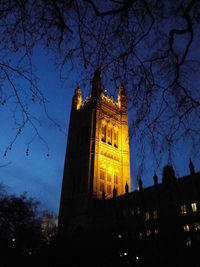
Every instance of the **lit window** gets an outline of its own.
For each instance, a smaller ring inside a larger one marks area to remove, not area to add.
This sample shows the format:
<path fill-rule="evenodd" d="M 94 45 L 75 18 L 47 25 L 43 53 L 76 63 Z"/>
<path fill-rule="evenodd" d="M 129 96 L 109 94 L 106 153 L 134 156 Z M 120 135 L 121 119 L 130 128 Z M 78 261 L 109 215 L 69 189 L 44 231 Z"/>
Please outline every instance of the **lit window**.
<path fill-rule="evenodd" d="M 107 182 L 111 182 L 111 173 L 107 173 Z"/>
<path fill-rule="evenodd" d="M 107 140 L 108 144 L 112 145 L 112 131 L 111 127 L 108 127 L 107 138 Z"/>
<path fill-rule="evenodd" d="M 101 182 L 100 185 L 100 192 L 104 192 L 104 183 Z"/>
<path fill-rule="evenodd" d="M 118 174 L 116 172 L 114 175 L 114 183 L 117 184 L 118 184 Z"/>
<path fill-rule="evenodd" d="M 153 213 L 153 219 L 157 219 L 157 210 L 154 210 Z"/>
<path fill-rule="evenodd" d="M 197 204 L 195 203 L 191 203 L 192 210 L 193 212 L 197 212 Z"/>
<path fill-rule="evenodd" d="M 200 223 L 199 222 L 195 222 L 194 225 L 194 229 L 197 230 L 195 231 L 200 230 Z"/>
<path fill-rule="evenodd" d="M 114 130 L 114 145 L 117 149 L 118 147 L 118 131 L 116 130 Z"/>
<path fill-rule="evenodd" d="M 104 125 L 106 124 L 102 125 L 102 131 L 101 140 L 104 142 L 106 142 L 106 125 Z"/>
<path fill-rule="evenodd" d="M 186 206 L 184 203 L 182 206 L 181 204 L 181 214 L 186 214 L 187 213 Z"/>
<path fill-rule="evenodd" d="M 137 207 L 137 214 L 140 214 L 141 212 L 139 207 Z"/>
<path fill-rule="evenodd" d="M 104 181 L 105 179 L 105 170 L 104 169 L 100 169 L 100 179 Z"/>
<path fill-rule="evenodd" d="M 186 240 L 186 245 L 189 246 L 191 245 L 191 238 L 189 236 Z"/>
<path fill-rule="evenodd" d="M 190 229 L 188 224 L 183 226 L 184 230 L 184 232 L 189 232 Z"/>
<path fill-rule="evenodd" d="M 150 219 L 150 215 L 149 212 L 146 212 L 145 215 L 145 220 L 149 220 Z"/>
<path fill-rule="evenodd" d="M 149 230 L 146 231 L 146 236 L 149 236 L 151 233 L 151 231 Z"/>
<path fill-rule="evenodd" d="M 111 194 L 111 185 L 107 185 L 107 193 L 110 194 Z"/>
<path fill-rule="evenodd" d="M 155 229 L 154 232 L 157 236 L 158 233 L 158 229 Z"/>

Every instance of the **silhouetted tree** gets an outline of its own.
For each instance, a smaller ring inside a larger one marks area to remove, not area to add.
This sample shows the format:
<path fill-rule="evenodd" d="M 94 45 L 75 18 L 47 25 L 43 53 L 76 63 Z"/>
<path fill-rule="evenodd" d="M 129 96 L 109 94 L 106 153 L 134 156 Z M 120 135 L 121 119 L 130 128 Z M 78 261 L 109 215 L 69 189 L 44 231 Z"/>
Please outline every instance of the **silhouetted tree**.
<path fill-rule="evenodd" d="M 20 261 L 22 265 L 24 260 L 28 257 L 34 256 L 38 251 L 42 243 L 42 239 L 41 228 L 40 220 L 37 213 L 37 209 L 38 203 L 33 199 L 28 197 L 24 194 L 18 197 L 14 196 L 10 196 L 3 192 L 0 197 L 0 241 L 1 259 L 1 263 L 7 266 L 19 266 L 17 265 Z"/>
<path fill-rule="evenodd" d="M 112 0 L 108 1 L 82 0 L 76 0 L 64 1 L 60 0 L 38 1 L 29 0 L 25 1 L 1 1 L 0 6 L 1 25 L 0 23 L 1 35 L 0 47 L 1 51 L 0 64 L 0 78 L 1 82 L 0 95 L 0 101 L 3 106 L 9 101 L 14 101 L 13 117 L 16 118 L 16 113 L 21 114 L 15 122 L 18 128 L 16 135 L 8 147 L 4 154 L 10 149 L 18 136 L 26 125 L 33 127 L 36 136 L 38 136 L 44 141 L 37 129 L 37 123 L 29 108 L 31 102 L 39 102 L 43 105 L 46 113 L 45 98 L 37 85 L 37 80 L 32 63 L 32 51 L 38 44 L 56 55 L 56 63 L 60 65 L 62 74 L 67 77 L 67 71 L 72 71 L 76 68 L 83 72 L 81 77 L 90 77 L 98 65 L 103 73 L 105 86 L 116 89 L 119 85 L 120 81 L 124 82 L 129 98 L 129 105 L 132 110 L 131 116 L 131 133 L 144 144 L 146 139 L 150 143 L 153 151 L 157 148 L 155 155 L 159 158 L 162 151 L 170 151 L 180 138 L 190 138 L 194 145 L 199 142 L 200 120 L 200 103 L 198 71 L 199 67 L 199 42 L 200 2 L 195 0 L 176 1 L 144 0 Z M 22 78 L 23 85 L 17 82 Z"/>

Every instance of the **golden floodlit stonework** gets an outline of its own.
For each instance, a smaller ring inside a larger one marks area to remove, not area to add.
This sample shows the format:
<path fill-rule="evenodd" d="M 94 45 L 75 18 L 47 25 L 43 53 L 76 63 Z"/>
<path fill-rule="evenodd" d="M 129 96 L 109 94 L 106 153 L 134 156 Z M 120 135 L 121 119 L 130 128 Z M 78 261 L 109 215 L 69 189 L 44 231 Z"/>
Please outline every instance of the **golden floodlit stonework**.
<path fill-rule="evenodd" d="M 82 100 L 80 85 L 79 83 L 73 95 L 68 135 L 67 146 L 64 170 L 61 197 L 59 216 L 60 224 L 65 220 L 64 218 L 70 214 L 76 213 L 76 210 L 81 210 L 88 198 L 111 198 L 114 194 L 118 196 L 123 194 L 131 190 L 129 146 L 128 124 L 127 99 L 125 89 L 122 83 L 119 89 L 117 103 L 110 97 L 108 97 L 106 92 L 102 90 L 102 84 L 100 71 L 96 70 L 92 82 L 92 87 L 91 96 L 87 97 L 85 101 Z"/>
<path fill-rule="evenodd" d="M 95 148 L 94 171 L 94 187 L 93 194 L 101 199 L 103 191 L 105 193 L 105 197 L 109 198 L 113 196 L 113 190 L 115 186 L 117 195 L 125 194 L 125 186 L 127 182 L 130 190 L 130 168 L 129 149 L 128 126 L 128 119 L 127 110 L 125 106 L 123 111 L 121 108 L 122 107 L 119 96 L 117 104 L 112 99 L 108 97 L 103 93 L 101 95 L 100 104 L 97 109 L 96 133 L 95 140 Z M 120 88 L 120 92 L 125 89 L 124 88 Z"/>

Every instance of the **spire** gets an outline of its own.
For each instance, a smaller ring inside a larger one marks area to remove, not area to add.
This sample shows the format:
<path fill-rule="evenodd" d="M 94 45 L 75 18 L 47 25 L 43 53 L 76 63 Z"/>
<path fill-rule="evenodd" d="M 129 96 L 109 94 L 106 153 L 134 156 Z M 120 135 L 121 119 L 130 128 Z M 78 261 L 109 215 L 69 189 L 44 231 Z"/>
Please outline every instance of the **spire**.
<path fill-rule="evenodd" d="M 73 103 L 73 108 L 77 109 L 76 110 L 80 109 L 80 108 L 82 101 L 81 91 L 80 87 L 80 83 L 78 81 L 77 86 L 74 92 L 73 101 L 72 99 Z"/>
<path fill-rule="evenodd" d="M 127 109 L 127 99 L 126 92 L 123 82 L 122 82 L 119 88 L 118 97 L 118 105 L 120 109 Z"/>
<path fill-rule="evenodd" d="M 194 165 L 192 161 L 191 162 L 191 158 L 190 157 L 189 167 L 191 176 L 192 175 L 196 174 L 195 173 Z"/>
<path fill-rule="evenodd" d="M 154 182 L 154 186 L 158 185 L 158 177 L 155 171 L 153 178 Z"/>
<path fill-rule="evenodd" d="M 94 73 L 94 76 L 92 80 L 92 97 L 95 97 L 96 98 L 101 94 L 102 90 L 102 81 L 101 72 L 99 68 L 97 68 Z"/>
<path fill-rule="evenodd" d="M 128 194 L 129 190 L 129 188 L 127 183 L 126 181 L 125 189 L 125 193 Z"/>
<path fill-rule="evenodd" d="M 126 91 L 124 85 L 124 84 L 122 81 L 119 88 L 119 92 L 120 91 L 122 95 L 126 96 Z"/>
<path fill-rule="evenodd" d="M 140 192 L 143 188 L 143 183 L 141 177 L 138 182 L 138 189 Z"/>

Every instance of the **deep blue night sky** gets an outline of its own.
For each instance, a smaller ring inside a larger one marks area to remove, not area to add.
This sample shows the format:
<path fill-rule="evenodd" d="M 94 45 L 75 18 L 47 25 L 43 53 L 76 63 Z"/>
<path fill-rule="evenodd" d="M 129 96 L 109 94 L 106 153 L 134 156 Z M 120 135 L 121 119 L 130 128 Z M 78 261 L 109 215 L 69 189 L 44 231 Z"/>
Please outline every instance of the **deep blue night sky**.
<path fill-rule="evenodd" d="M 62 83 L 59 78 L 59 71 L 55 66 L 50 56 L 44 55 L 44 52 L 39 48 L 35 50 L 33 59 L 37 70 L 37 74 L 39 78 L 39 86 L 43 91 L 48 100 L 47 109 L 50 115 L 62 128 L 65 134 L 57 128 L 47 119 L 39 106 L 36 106 L 34 112 L 39 118 L 41 122 L 39 129 L 41 134 L 48 144 L 50 150 L 49 157 L 46 156 L 47 152 L 43 143 L 38 138 L 30 145 L 29 156 L 26 156 L 27 143 L 30 141 L 31 131 L 28 127 L 22 133 L 17 140 L 13 148 L 4 159 L 3 157 L 4 151 L 6 147 L 15 134 L 15 130 L 9 110 L 13 109 L 9 104 L 0 108 L 1 127 L 0 128 L 0 166 L 7 164 L 9 165 L 0 168 L 0 181 L 5 185 L 8 192 L 19 194 L 26 191 L 28 195 L 33 197 L 40 201 L 42 210 L 58 213 L 62 180 L 68 128 L 72 97 L 74 90 L 79 79 L 75 71 Z M 181 144 L 176 150 L 175 172 L 177 176 L 187 175 L 189 171 L 188 165 L 189 161 L 190 150 L 186 142 Z M 132 190 L 135 190 L 137 186 L 137 176 L 140 160 L 137 156 L 137 152 L 133 137 L 130 141 L 131 148 L 130 152 L 131 162 Z M 144 171 L 142 177 L 145 187 L 152 184 L 153 180 L 154 168 L 151 155 L 147 155 L 145 162 Z M 163 164 L 160 168 L 156 170 L 160 181 L 161 179 L 162 168 L 167 162 L 164 158 Z M 196 170 L 200 169 L 200 163 L 198 158 L 193 158 Z"/>
<path fill-rule="evenodd" d="M 65 150 L 67 138 L 67 130 L 71 105 L 72 91 L 69 87 L 73 81 L 71 80 L 67 83 L 62 83 L 59 78 L 59 73 L 49 56 L 44 56 L 43 51 L 38 49 L 34 55 L 34 63 L 37 68 L 37 74 L 39 77 L 39 86 L 43 91 L 48 101 L 47 108 L 48 112 L 52 119 L 59 123 L 65 133 L 60 132 L 58 128 L 55 128 L 51 122 L 46 117 L 42 109 L 38 106 L 34 107 L 34 112 L 41 121 L 41 126 L 39 129 L 42 136 L 49 145 L 49 157 L 46 156 L 47 152 L 44 143 L 37 139 L 32 143 L 29 149 L 29 157 L 26 156 L 26 152 L 27 144 L 30 140 L 32 131 L 29 127 L 23 131 L 15 143 L 13 148 L 8 154 L 4 159 L 2 156 L 6 147 L 12 139 L 16 132 L 15 127 L 12 122 L 12 119 L 10 111 L 12 108 L 9 104 L 0 109 L 1 125 L 1 131 L 0 152 L 1 156 L 0 165 L 9 163 L 8 166 L 0 168 L 0 181 L 7 186 L 8 193 L 23 193 L 25 190 L 29 196 L 33 196 L 41 202 L 42 209 L 56 212 L 58 211 L 64 160 Z"/>

